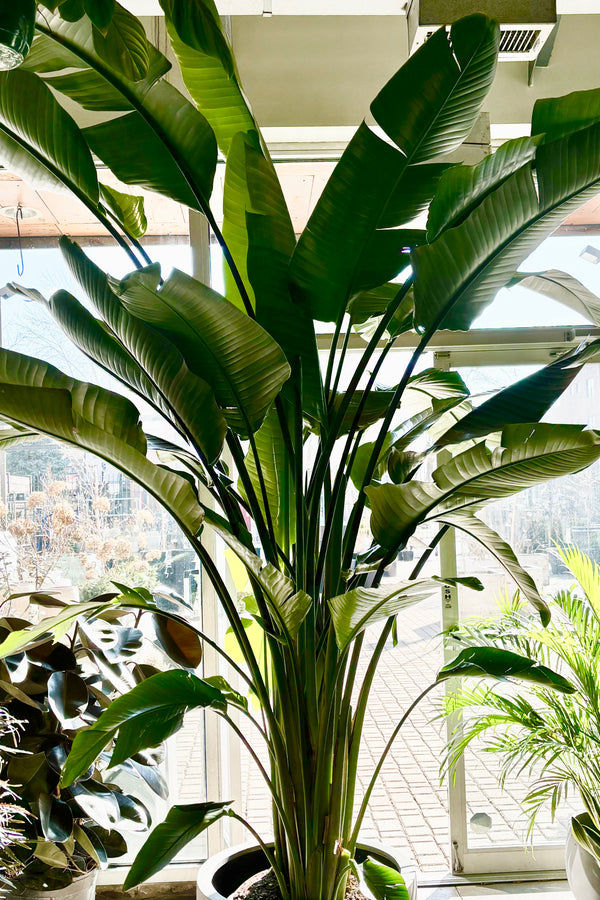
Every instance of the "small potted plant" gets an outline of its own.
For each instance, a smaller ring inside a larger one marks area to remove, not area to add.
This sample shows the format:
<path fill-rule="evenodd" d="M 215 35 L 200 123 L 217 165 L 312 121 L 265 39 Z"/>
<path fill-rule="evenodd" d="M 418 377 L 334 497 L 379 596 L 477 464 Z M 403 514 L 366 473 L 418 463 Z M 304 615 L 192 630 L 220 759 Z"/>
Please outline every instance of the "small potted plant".
<path fill-rule="evenodd" d="M 468 746 L 475 742 L 499 759 L 501 785 L 513 774 L 526 773 L 533 779 L 522 803 L 528 818 L 530 835 L 541 807 L 548 806 L 554 813 L 571 793 L 578 794 L 584 811 L 572 819 L 566 846 L 566 868 L 570 887 L 578 900 L 599 900 L 600 890 L 600 567 L 574 546 L 559 550 L 560 557 L 578 582 L 573 588 L 558 591 L 549 602 L 553 618 L 545 629 L 531 616 L 518 594 L 503 603 L 501 614 L 495 618 L 470 619 L 451 633 L 458 649 L 486 642 L 528 656 L 538 665 L 555 667 L 576 688 L 572 694 L 562 694 L 547 690 L 546 685 L 531 683 L 503 690 L 500 686 L 463 686 L 447 699 L 447 712 L 461 712 L 461 719 L 449 748 L 449 765 L 453 766 Z"/>
<path fill-rule="evenodd" d="M 89 768 L 67 789 L 60 787 L 60 774 L 77 733 L 93 725 L 118 692 L 116 686 L 133 685 L 154 668 L 136 665 L 132 658 L 141 646 L 142 631 L 116 621 L 97 620 L 94 624 L 81 622 L 73 628 L 70 639 L 54 643 L 42 626 L 37 626 L 24 650 L 5 657 L 0 664 L 0 698 L 3 713 L 18 720 L 19 740 L 16 746 L 4 741 L 0 780 L 11 786 L 14 802 L 22 809 L 20 840 L 11 841 L 8 874 L 12 894 L 31 900 L 86 899 L 94 897 L 98 868 L 127 851 L 127 835 L 148 828 L 153 792 L 166 798 L 166 783 L 156 768 L 157 754 L 136 755 L 109 769 L 105 757 Z M 0 620 L 0 636 L 3 640 L 30 625 L 26 620 L 7 618 Z M 33 599 L 45 604 L 62 606 L 64 602 L 49 595 L 36 594 Z"/>

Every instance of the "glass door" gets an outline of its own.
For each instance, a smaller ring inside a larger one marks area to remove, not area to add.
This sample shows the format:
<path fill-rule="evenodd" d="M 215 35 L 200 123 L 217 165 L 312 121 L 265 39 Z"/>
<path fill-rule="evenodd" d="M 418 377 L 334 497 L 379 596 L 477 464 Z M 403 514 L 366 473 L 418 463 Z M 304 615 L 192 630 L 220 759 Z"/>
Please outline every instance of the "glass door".
<path fill-rule="evenodd" d="M 542 809 L 528 838 L 528 819 L 521 805 L 531 780 L 526 774 L 508 779 L 502 789 L 498 782 L 499 758 L 473 745 L 462 758 L 449 789 L 450 823 L 453 871 L 458 874 L 558 870 L 564 866 L 564 843 L 572 815 L 581 812 L 581 804 L 576 797 L 567 798 L 552 817 L 550 809 Z M 533 577 L 542 594 L 548 596 L 572 584 L 573 578 L 562 564 L 555 545 L 574 543 L 596 560 L 600 560 L 600 467 L 598 463 L 586 471 L 536 487 L 490 505 L 482 516 L 513 548 L 523 566 Z M 473 540 L 460 534 L 445 536 L 441 546 L 441 568 L 445 575 L 477 576 L 486 586 L 482 593 L 444 588 L 442 607 L 445 629 L 464 619 L 499 616 L 501 596 L 515 592 L 515 585 L 500 566 Z M 593 364 L 585 367 L 545 417 L 547 422 L 598 425 L 600 421 L 594 415 L 594 397 L 600 396 L 600 365 Z M 531 365 L 461 367 L 460 371 L 473 393 L 508 385 L 535 370 Z M 454 648 L 446 647 L 446 655 L 449 660 L 457 654 Z M 460 727 L 460 722 L 454 719 L 449 728 Z"/>

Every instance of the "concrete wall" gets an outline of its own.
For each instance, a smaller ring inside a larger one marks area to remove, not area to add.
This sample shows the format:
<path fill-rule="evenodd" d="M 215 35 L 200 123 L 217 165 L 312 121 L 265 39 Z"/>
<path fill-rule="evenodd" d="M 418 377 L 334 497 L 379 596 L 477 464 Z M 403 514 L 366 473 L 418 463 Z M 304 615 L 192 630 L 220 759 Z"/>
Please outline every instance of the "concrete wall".
<path fill-rule="evenodd" d="M 406 59 L 408 42 L 405 18 L 400 16 L 275 16 L 270 18 L 244 16 L 232 18 L 232 37 L 245 89 L 262 126 L 341 126 L 358 125 L 367 112 L 369 103 L 383 84 Z M 489 112 L 492 125 L 529 122 L 533 104 L 538 97 L 555 96 L 575 90 L 597 87 L 600 83 L 600 15 L 562 16 L 549 68 L 536 68 L 533 87 L 528 87 L 527 62 L 499 63 L 495 84 L 484 107 Z"/>

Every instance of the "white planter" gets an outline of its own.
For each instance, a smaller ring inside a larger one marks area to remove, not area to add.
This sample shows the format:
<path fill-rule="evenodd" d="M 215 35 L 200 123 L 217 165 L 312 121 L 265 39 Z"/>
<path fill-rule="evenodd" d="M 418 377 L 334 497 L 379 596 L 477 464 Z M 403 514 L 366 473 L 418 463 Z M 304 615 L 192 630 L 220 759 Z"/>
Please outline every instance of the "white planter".
<path fill-rule="evenodd" d="M 565 848 L 565 865 L 569 887 L 577 900 L 600 900 L 600 866 L 597 860 L 577 842 L 570 827 Z"/>
<path fill-rule="evenodd" d="M 246 880 L 259 872 L 266 870 L 264 855 L 256 844 L 242 844 L 228 849 L 211 857 L 200 867 L 197 880 L 196 900 L 226 900 Z M 361 842 L 356 850 L 375 857 L 383 863 L 399 869 L 404 877 L 411 900 L 417 900 L 417 882 L 418 870 L 415 862 L 407 856 L 388 847 L 372 845 Z M 368 892 L 362 884 L 360 889 L 369 897 Z M 236 875 L 231 874 L 236 869 Z"/>
<path fill-rule="evenodd" d="M 50 900 L 94 900 L 96 893 L 96 884 L 99 870 L 95 869 L 82 876 L 77 878 L 68 886 L 58 889 L 44 891 L 30 890 L 26 890 L 22 893 L 18 893 L 14 894 L 15 900 Z"/>

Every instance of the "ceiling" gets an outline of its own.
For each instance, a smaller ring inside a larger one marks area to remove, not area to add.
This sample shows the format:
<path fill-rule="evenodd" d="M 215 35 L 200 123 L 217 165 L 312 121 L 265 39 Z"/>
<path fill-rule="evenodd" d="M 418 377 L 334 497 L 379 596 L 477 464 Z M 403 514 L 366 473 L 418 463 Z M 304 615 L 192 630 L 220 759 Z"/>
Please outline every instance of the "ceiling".
<path fill-rule="evenodd" d="M 403 0 L 216 0 L 222 13 L 232 14 L 231 35 L 246 94 L 276 157 L 297 159 L 312 155 L 312 160 L 281 163 L 278 168 L 296 231 L 301 231 L 331 171 L 332 163 L 318 160 L 335 158 L 368 111 L 369 101 L 407 57 L 408 40 Z M 533 85 L 528 84 L 528 62 L 500 63 L 484 108 L 494 142 L 526 133 L 535 99 L 598 86 L 600 41 L 600 0 L 559 0 L 558 10 L 580 13 L 561 17 L 549 66 L 534 70 Z M 24 236 L 52 239 L 64 232 L 77 237 L 105 234 L 84 206 L 69 195 L 31 190 L 12 174 L 0 169 L 0 206 L 28 205 L 40 210 L 41 216 L 21 224 Z M 188 234 L 187 212 L 173 202 L 147 192 L 135 191 L 144 194 L 150 236 Z M 576 227 L 600 227 L 600 203 L 591 201 L 578 216 Z M 16 237 L 15 221 L 0 216 L 0 238 L 9 239 Z M 214 193 L 215 215 L 220 219 L 219 199 L 222 191 L 223 167 L 218 166 Z M 152 13 L 154 0 L 128 0 L 127 5 L 138 13 Z M 282 14 L 269 17 L 250 13 L 270 2 L 275 10 L 279 2 Z M 147 19 L 148 32 L 158 37 L 164 29 L 162 19 Z M 99 171 L 100 179 L 128 191 L 106 169 Z M 68 111 L 82 120 L 81 108 L 71 104 Z M 305 15 L 296 15 L 300 3 Z"/>

